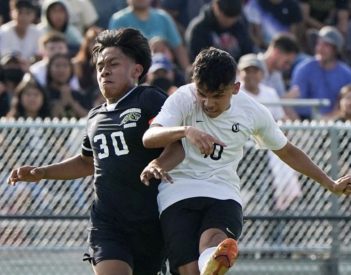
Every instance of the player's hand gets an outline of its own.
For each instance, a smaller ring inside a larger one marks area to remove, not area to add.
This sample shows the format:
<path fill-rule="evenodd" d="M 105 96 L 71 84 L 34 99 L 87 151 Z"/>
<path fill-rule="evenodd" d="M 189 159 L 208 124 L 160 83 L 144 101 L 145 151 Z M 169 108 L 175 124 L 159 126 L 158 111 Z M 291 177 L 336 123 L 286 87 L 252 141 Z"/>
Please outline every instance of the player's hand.
<path fill-rule="evenodd" d="M 191 127 L 188 127 L 185 134 L 186 138 L 190 141 L 190 143 L 197 147 L 200 151 L 201 154 L 208 155 L 212 154 L 215 147 L 214 145 L 216 144 L 221 145 L 225 147 L 227 145 L 223 143 L 223 142 L 209 134 L 206 133 L 194 127 L 189 126 Z"/>
<path fill-rule="evenodd" d="M 347 175 L 343 177 L 342 177 L 335 181 L 334 187 L 332 191 L 334 193 L 340 195 L 344 194 L 347 195 L 351 195 L 351 175 Z"/>
<path fill-rule="evenodd" d="M 173 180 L 167 172 L 168 171 L 163 170 L 160 166 L 156 160 L 153 160 L 145 167 L 140 176 L 140 180 L 147 186 L 149 186 L 150 182 L 150 179 L 154 178 L 156 179 L 160 179 L 168 182 L 173 183 Z"/>
<path fill-rule="evenodd" d="M 37 182 L 44 178 L 45 173 L 43 168 L 39 168 L 34 166 L 24 166 L 17 169 L 12 170 L 12 171 L 9 176 L 7 181 L 8 183 L 9 184 L 14 186 L 18 181 L 33 182 Z"/>

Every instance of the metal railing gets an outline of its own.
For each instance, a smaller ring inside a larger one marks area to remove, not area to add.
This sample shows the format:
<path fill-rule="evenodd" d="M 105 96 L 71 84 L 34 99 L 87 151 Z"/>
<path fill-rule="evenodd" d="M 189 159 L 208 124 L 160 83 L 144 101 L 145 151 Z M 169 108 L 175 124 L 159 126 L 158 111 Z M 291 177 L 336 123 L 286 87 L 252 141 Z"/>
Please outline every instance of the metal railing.
<path fill-rule="evenodd" d="M 92 271 L 87 264 L 80 262 L 80 256 L 87 247 L 86 242 L 89 210 L 93 192 L 92 178 L 64 181 L 45 180 L 37 184 L 18 184 L 14 187 L 6 185 L 6 179 L 12 168 L 25 164 L 39 165 L 59 161 L 80 152 L 81 140 L 84 134 L 85 121 L 67 120 L 26 120 L 10 121 L 2 119 L 0 125 L 0 274 L 87 274 Z M 243 233 L 239 241 L 240 247 L 240 258 L 237 266 L 233 269 L 242 274 L 290 274 L 288 269 L 283 270 L 280 264 L 284 260 L 294 274 L 351 274 L 351 227 L 350 218 L 351 198 L 334 196 L 306 177 L 292 173 L 278 163 L 266 150 L 256 150 L 249 141 L 237 172 L 242 180 L 245 220 Z M 281 127 L 292 142 L 308 153 L 315 162 L 334 178 L 351 172 L 351 124 L 316 121 L 296 122 L 279 122 Z M 71 271 L 61 272 L 58 266 L 69 262 L 73 265 Z M 267 262 L 276 267 L 281 273 L 272 271 Z M 34 256 L 47 255 L 41 263 Z"/>

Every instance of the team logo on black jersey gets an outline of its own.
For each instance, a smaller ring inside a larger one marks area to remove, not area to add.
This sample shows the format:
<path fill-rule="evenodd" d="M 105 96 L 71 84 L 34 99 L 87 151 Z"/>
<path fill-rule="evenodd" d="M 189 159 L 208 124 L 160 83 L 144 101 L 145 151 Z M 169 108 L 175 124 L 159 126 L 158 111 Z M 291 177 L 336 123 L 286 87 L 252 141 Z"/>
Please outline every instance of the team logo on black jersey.
<path fill-rule="evenodd" d="M 235 133 L 240 131 L 239 127 L 240 125 L 240 123 L 234 123 L 232 126 L 232 131 Z"/>
<path fill-rule="evenodd" d="M 141 109 L 137 108 L 132 108 L 125 111 L 121 114 L 120 115 L 121 119 L 123 117 L 122 121 L 121 121 L 120 125 L 123 125 L 124 128 L 135 127 L 136 127 L 136 122 L 140 119 L 141 115 Z"/>

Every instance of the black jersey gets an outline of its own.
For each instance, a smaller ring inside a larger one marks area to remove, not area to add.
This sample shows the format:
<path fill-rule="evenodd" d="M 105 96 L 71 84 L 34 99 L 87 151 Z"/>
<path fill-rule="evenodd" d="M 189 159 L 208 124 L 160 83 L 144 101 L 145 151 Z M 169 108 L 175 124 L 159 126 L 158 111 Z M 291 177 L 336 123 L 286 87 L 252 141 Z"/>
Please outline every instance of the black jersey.
<path fill-rule="evenodd" d="M 127 93 L 117 104 L 114 110 L 108 111 L 105 104 L 92 109 L 89 113 L 88 117 L 86 135 L 83 142 L 82 153 L 86 156 L 93 156 L 95 172 L 94 177 L 95 197 L 93 206 L 96 211 L 125 223 L 129 221 L 141 221 L 158 217 L 157 200 L 157 184 L 154 183 L 147 187 L 140 180 L 140 174 L 147 164 L 161 153 L 161 149 L 145 149 L 142 143 L 142 136 L 149 127 L 150 122 L 158 113 L 167 97 L 162 91 L 150 86 L 139 86 Z"/>

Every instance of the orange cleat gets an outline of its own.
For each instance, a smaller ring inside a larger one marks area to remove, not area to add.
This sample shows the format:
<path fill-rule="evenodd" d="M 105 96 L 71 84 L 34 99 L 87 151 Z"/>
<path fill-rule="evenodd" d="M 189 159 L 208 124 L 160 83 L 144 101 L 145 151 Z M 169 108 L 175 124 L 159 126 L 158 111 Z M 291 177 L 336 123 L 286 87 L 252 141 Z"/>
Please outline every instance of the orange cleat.
<path fill-rule="evenodd" d="M 234 263 L 238 255 L 237 241 L 231 238 L 227 238 L 218 245 L 216 250 L 209 260 L 200 275 L 221 275 L 225 274 Z"/>

